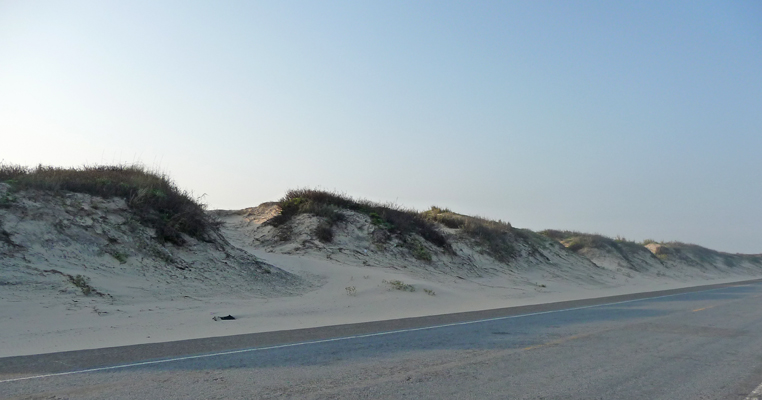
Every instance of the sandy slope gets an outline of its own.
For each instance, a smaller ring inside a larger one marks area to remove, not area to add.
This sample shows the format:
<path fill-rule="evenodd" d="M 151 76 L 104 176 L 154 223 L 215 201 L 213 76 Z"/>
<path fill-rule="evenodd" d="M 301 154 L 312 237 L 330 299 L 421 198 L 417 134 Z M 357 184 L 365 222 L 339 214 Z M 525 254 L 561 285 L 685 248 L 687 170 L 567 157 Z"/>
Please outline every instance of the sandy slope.
<path fill-rule="evenodd" d="M 519 254 L 509 265 L 497 262 L 454 231 L 449 231 L 455 253 L 445 253 L 424 243 L 432 254 L 432 261 L 417 260 L 393 237 L 383 237 L 363 214 L 348 213 L 330 246 L 314 239 L 311 233 L 318 221 L 315 216 L 303 215 L 294 221 L 287 241 L 276 229 L 260 223 L 278 211 L 270 205 L 234 212 L 216 212 L 225 222 L 218 242 L 204 243 L 191 240 L 184 248 L 156 244 L 150 230 L 134 222 L 123 201 L 77 194 L 55 195 L 37 192 L 18 193 L 13 203 L 0 210 L 0 356 L 7 356 L 307 327 L 474 310 L 682 287 L 708 283 L 736 281 L 760 276 L 758 264 L 708 267 L 675 262 L 667 265 L 648 251 L 632 257 L 605 251 L 587 255 L 570 252 L 556 242 L 531 236 L 515 238 Z M 94 292 L 86 297 L 69 277 L 86 276 Z M 389 282 L 398 280 L 415 287 L 415 292 L 396 290 Z M 236 315 L 237 321 L 213 321 L 213 315 Z M 7 188 L 0 184 L 0 198 Z"/>

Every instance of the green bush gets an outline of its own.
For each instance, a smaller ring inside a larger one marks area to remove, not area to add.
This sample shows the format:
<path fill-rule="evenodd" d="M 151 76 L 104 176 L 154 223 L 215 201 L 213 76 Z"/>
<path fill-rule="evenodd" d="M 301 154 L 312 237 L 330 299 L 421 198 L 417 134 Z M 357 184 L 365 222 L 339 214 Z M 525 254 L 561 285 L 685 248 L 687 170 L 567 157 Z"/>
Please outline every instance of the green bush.
<path fill-rule="evenodd" d="M 179 245 L 184 244 L 183 234 L 205 241 L 213 241 L 213 234 L 219 229 L 220 223 L 205 213 L 205 206 L 187 192 L 179 189 L 168 176 L 150 171 L 138 165 L 98 166 L 75 168 L 63 168 L 40 165 L 34 169 L 15 165 L 0 164 L 0 182 L 10 183 L 13 190 L 33 189 L 49 191 L 65 191 L 81 193 L 107 198 L 119 197 L 124 199 L 143 224 L 155 229 L 157 238 L 160 242 L 169 242 Z"/>
<path fill-rule="evenodd" d="M 367 215 L 369 215 L 372 224 L 386 230 L 391 230 L 395 227 L 389 222 L 384 220 L 378 213 L 375 212 L 371 212 Z"/>
<path fill-rule="evenodd" d="M 431 253 L 418 241 L 414 239 L 409 239 L 405 244 L 410 250 L 414 258 L 425 261 L 431 261 L 432 257 Z"/>

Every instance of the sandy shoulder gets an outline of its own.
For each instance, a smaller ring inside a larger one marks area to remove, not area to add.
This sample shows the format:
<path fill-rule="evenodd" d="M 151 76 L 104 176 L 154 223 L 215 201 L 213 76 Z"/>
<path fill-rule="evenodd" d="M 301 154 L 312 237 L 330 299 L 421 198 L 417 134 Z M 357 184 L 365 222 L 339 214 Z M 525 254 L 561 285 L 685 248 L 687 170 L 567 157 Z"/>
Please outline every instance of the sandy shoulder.
<path fill-rule="evenodd" d="M 39 292 L 21 290 L 17 287 L 0 287 L 0 318 L 3 322 L 0 337 L 0 357 L 14 356 L 239 334 L 293 329 L 507 307 L 651 291 L 752 279 L 753 276 L 682 281 L 647 278 L 620 278 L 617 286 L 593 287 L 570 283 L 541 273 L 524 275 L 521 280 L 507 275 L 482 279 L 461 279 L 445 276 L 423 279 L 396 270 L 338 264 L 315 257 L 264 253 L 257 255 L 289 272 L 309 278 L 322 286 L 300 295 L 263 298 L 225 295 L 224 287 L 218 287 L 220 295 L 202 297 L 188 296 L 181 293 L 165 293 L 165 299 L 161 300 L 141 297 L 138 289 L 129 294 L 130 282 L 124 282 L 125 291 L 116 302 L 107 302 L 100 298 L 60 293 L 38 296 Z M 416 288 L 414 292 L 396 290 L 383 281 L 399 280 Z M 214 321 L 212 317 L 230 314 L 236 317 L 236 321 Z"/>

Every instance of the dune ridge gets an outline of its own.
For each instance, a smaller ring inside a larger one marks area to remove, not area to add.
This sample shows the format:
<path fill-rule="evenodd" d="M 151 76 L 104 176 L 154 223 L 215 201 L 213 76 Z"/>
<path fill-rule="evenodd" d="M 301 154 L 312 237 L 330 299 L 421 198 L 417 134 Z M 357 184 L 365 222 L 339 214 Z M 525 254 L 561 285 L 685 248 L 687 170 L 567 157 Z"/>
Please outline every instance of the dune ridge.
<path fill-rule="evenodd" d="M 246 209 L 206 211 L 203 205 L 175 186 L 167 176 L 128 167 L 93 167 L 77 169 L 36 168 L 30 169 L 0 166 L 0 319 L 0 356 L 7 356 L 308 327 L 504 307 L 743 280 L 762 276 L 762 255 L 729 254 L 677 242 L 634 242 L 575 232 L 550 230 L 538 232 L 513 227 L 510 223 L 463 215 L 438 206 L 422 212 L 388 204 L 379 204 L 334 193 L 308 189 L 290 190 L 282 199 Z M 216 321 L 213 316 L 236 315 L 236 321 Z"/>

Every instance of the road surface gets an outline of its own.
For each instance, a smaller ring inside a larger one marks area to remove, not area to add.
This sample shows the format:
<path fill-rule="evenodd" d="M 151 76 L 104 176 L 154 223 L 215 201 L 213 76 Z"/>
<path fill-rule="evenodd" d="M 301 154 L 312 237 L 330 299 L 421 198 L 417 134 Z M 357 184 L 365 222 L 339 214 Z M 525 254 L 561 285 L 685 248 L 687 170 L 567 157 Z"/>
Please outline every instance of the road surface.
<path fill-rule="evenodd" d="M 750 399 L 762 396 L 762 280 L 743 283 L 496 310 L 331 327 L 29 356 L 0 358 L 0 398 L 25 399 L 182 399 L 195 398 L 212 399 L 297 398 L 320 399 L 445 399 Z"/>

